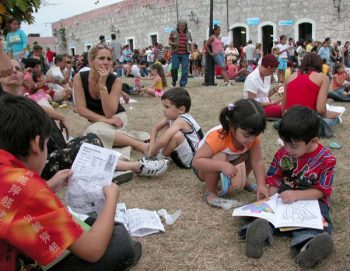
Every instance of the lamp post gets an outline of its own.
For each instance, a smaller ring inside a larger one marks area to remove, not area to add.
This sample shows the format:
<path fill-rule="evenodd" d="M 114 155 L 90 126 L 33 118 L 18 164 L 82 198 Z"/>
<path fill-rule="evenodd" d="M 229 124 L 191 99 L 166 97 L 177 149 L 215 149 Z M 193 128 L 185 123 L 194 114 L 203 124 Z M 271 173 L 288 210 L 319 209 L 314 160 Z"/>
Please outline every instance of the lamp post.
<path fill-rule="evenodd" d="M 212 86 L 216 85 L 214 81 L 215 81 L 215 66 L 214 61 L 212 57 L 209 53 L 206 53 L 205 70 L 204 82 L 203 85 L 208 86 Z M 209 37 L 211 36 L 213 27 L 213 0 L 210 0 L 210 5 L 209 28 Z"/>

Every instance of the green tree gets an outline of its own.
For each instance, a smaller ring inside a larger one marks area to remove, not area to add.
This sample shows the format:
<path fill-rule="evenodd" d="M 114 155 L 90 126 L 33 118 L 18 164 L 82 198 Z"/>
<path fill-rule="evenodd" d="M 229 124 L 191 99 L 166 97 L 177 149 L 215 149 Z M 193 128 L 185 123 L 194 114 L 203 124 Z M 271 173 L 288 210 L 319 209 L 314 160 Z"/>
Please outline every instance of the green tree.
<path fill-rule="evenodd" d="M 30 24 L 34 22 L 34 18 L 32 14 L 35 12 L 37 12 L 42 2 L 46 2 L 45 1 L 39 0 L 1 0 L 0 3 L 0 25 L 1 29 L 4 29 L 7 20 L 12 17 Z"/>

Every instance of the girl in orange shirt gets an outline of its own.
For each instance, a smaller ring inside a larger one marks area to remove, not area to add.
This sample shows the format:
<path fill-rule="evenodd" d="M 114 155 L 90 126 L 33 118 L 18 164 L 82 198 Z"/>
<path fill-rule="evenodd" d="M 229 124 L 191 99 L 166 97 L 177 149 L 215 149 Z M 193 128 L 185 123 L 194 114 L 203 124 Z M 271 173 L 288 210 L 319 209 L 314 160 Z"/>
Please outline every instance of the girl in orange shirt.
<path fill-rule="evenodd" d="M 346 102 L 350 102 L 350 82 L 346 80 L 348 76 L 346 72 L 342 63 L 339 63 L 335 65 L 333 73 L 333 91 L 328 93 L 328 98 L 332 98 L 335 101 Z"/>
<path fill-rule="evenodd" d="M 234 104 L 230 104 L 221 111 L 220 118 L 221 125 L 213 128 L 208 132 L 200 143 L 199 148 L 192 162 L 192 166 L 200 180 L 205 182 L 205 200 L 211 206 L 225 208 L 225 200 L 219 197 L 218 190 L 218 183 L 221 177 L 222 195 L 229 191 L 237 190 L 242 184 L 243 175 L 247 176 L 252 169 L 257 181 L 257 187 L 251 184 L 246 184 L 246 188 L 250 190 L 255 190 L 259 199 L 262 196 L 268 196 L 268 191 L 265 182 L 265 171 L 260 142 L 259 134 L 264 131 L 266 124 L 266 118 L 262 107 L 254 99 L 241 99 Z M 236 176 L 240 169 L 236 166 L 241 163 L 244 162 L 246 171 L 238 181 Z"/>

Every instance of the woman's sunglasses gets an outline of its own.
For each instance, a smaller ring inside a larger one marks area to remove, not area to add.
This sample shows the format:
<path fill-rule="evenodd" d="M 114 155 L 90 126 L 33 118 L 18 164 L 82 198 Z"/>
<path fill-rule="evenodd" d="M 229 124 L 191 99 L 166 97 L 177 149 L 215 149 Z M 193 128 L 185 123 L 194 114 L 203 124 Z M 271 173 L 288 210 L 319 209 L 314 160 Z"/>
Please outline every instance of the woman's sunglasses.
<path fill-rule="evenodd" d="M 99 49 L 106 49 L 112 51 L 113 51 L 113 47 L 109 45 L 103 44 L 98 44 L 95 46 Z"/>

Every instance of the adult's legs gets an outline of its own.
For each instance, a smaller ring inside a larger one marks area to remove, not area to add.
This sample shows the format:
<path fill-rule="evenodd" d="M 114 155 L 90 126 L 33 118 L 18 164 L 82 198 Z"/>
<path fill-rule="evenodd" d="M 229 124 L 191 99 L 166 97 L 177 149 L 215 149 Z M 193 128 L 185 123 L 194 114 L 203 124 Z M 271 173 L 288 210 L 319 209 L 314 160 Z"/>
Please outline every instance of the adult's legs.
<path fill-rule="evenodd" d="M 114 228 L 112 236 L 104 255 L 99 261 L 93 263 L 85 261 L 72 254 L 68 256 L 60 262 L 50 269 L 50 271 L 64 271 L 68 270 L 73 271 L 99 271 L 108 270 L 112 271 L 121 270 L 126 270 L 130 267 L 136 264 L 141 255 L 142 249 L 140 243 L 133 241 L 123 225 L 119 223 L 117 223 Z"/>
<path fill-rule="evenodd" d="M 182 69 L 182 73 L 180 81 L 180 87 L 184 87 L 186 86 L 188 82 L 188 78 L 189 62 L 189 55 L 187 54 L 183 54 L 185 55 L 181 55 L 180 58 Z"/>
<path fill-rule="evenodd" d="M 119 147 L 131 146 L 142 153 L 145 153 L 148 147 L 148 144 L 144 142 L 130 137 L 126 134 L 122 132 L 118 131 L 116 131 L 115 134 L 114 146 Z"/>
<path fill-rule="evenodd" d="M 172 86 L 175 86 L 178 79 L 178 70 L 180 63 L 179 55 L 175 53 L 172 54 L 171 62 L 172 68 L 171 67 L 172 82 Z"/>
<path fill-rule="evenodd" d="M 269 105 L 264 107 L 265 114 L 267 118 L 281 118 L 282 116 L 282 106 L 280 105 Z"/>
<path fill-rule="evenodd" d="M 328 93 L 328 98 L 330 98 L 334 100 L 335 101 L 346 102 L 350 102 L 350 95 L 344 95 L 346 94 L 344 88 L 342 87 L 336 90 L 337 91 L 332 91 Z"/>

